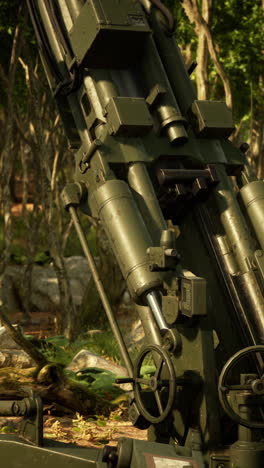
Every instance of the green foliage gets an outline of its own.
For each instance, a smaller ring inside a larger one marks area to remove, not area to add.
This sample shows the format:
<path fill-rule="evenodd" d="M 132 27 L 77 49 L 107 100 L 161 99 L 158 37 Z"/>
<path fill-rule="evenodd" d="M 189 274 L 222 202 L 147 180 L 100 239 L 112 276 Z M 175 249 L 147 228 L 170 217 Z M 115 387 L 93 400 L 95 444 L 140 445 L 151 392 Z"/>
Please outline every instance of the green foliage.
<path fill-rule="evenodd" d="M 259 79 L 260 74 L 263 73 L 263 58 L 262 54 L 264 39 L 264 17 L 261 2 L 256 2 L 252 0 L 246 0 L 242 2 L 235 0 L 226 0 L 223 2 L 215 2 L 214 11 L 214 20 L 212 28 L 214 36 L 220 50 L 221 59 L 231 80 L 235 104 L 234 108 L 236 117 L 240 120 L 249 110 L 252 90 L 254 95 L 254 99 L 260 100 Z"/>
<path fill-rule="evenodd" d="M 91 250 L 93 256 L 97 256 L 98 252 L 96 242 L 96 231 L 94 227 L 89 225 L 89 220 L 84 215 L 81 220 L 84 231 L 85 231 L 90 250 Z M 68 239 L 65 251 L 65 257 L 71 256 L 74 255 L 83 255 L 83 251 L 81 246 L 77 235 L 74 229 L 73 229 Z"/>
<path fill-rule="evenodd" d="M 77 380 L 82 382 L 86 382 L 90 391 L 95 394 L 103 400 L 110 403 L 121 394 L 124 393 L 119 387 L 115 386 L 115 380 L 118 376 L 111 372 L 110 371 L 92 367 L 90 368 L 83 369 L 76 374 Z"/>
<path fill-rule="evenodd" d="M 17 14 L 18 6 L 20 2 L 16 0 L 12 1 L 12 5 L 10 5 L 10 1 L 6 0 L 0 2 L 0 32 L 1 54 L 1 63 L 7 64 L 9 61 L 11 49 L 12 41 L 12 37 L 15 26 L 17 22 Z"/>
<path fill-rule="evenodd" d="M 140 374 L 143 377 L 151 377 L 155 374 L 156 370 L 156 369 L 155 365 L 151 364 L 146 364 L 141 367 Z"/>
<path fill-rule="evenodd" d="M 34 262 L 38 264 L 43 265 L 49 263 L 50 263 L 51 259 L 50 255 L 46 252 L 40 251 L 39 253 L 38 251 L 34 257 Z"/>
<path fill-rule="evenodd" d="M 67 365 L 78 352 L 82 349 L 86 349 L 99 356 L 106 356 L 119 363 L 120 361 L 118 346 L 113 336 L 112 332 L 108 330 L 106 330 L 90 335 L 89 333 L 79 336 L 76 342 L 70 343 L 68 339 L 63 336 L 57 336 L 49 337 L 41 341 L 43 346 L 42 350 L 47 357 L 54 362 Z M 60 354 L 62 349 L 67 354 Z"/>
<path fill-rule="evenodd" d="M 234 115 L 237 122 L 249 114 L 252 100 L 253 98 L 254 106 L 263 105 L 263 93 L 259 85 L 259 77 L 263 72 L 264 19 L 263 10 L 260 0 L 256 2 L 255 0 L 246 0 L 242 2 L 238 0 L 226 0 L 219 2 L 213 2 L 212 21 L 211 28 L 220 59 L 231 81 L 234 104 Z M 173 0 L 165 0 L 165 4 L 172 10 L 176 19 L 176 38 L 180 46 L 184 49 L 187 44 L 190 45 L 194 61 L 198 38 L 193 26 L 190 22 L 185 13 L 179 1 Z M 224 95 L 221 81 L 211 61 L 209 67 L 210 74 L 211 94 L 212 99 L 223 99 Z"/>
<path fill-rule="evenodd" d="M 189 21 L 182 6 L 181 7 L 180 1 L 170 0 L 165 0 L 164 2 L 169 8 L 173 13 L 176 21 L 176 28 L 175 33 L 177 42 L 184 48 L 188 43 L 190 45 L 195 57 L 195 53 L 197 42 L 197 37 L 195 33 L 193 25 Z"/>
<path fill-rule="evenodd" d="M 106 350 L 113 356 L 113 338 L 111 332 L 103 332 L 104 340 L 99 333 L 91 337 L 83 337 L 83 339 L 78 339 L 74 344 L 70 343 L 68 339 L 63 336 L 55 336 L 44 339 L 38 340 L 34 337 L 29 335 L 26 336 L 45 356 L 50 364 L 62 365 L 64 368 L 69 365 L 76 353 L 84 348 L 92 352 L 96 349 L 98 355 L 102 356 Z M 66 369 L 64 370 L 65 374 L 73 386 L 77 385 L 90 393 L 95 395 L 99 407 L 103 408 L 106 404 L 112 406 L 119 406 L 124 400 L 124 398 L 118 399 L 125 393 L 119 387 L 115 385 L 115 380 L 118 376 L 110 371 L 94 367 L 90 367 L 76 372 Z"/>
<path fill-rule="evenodd" d="M 26 241 L 28 232 L 27 226 L 21 216 L 12 216 L 13 228 L 13 240 L 11 250 L 11 260 L 17 264 L 25 264 L 28 256 L 28 249 Z M 49 245 L 45 231 L 40 229 L 37 237 L 35 240 L 35 247 L 36 253 L 34 257 L 34 262 L 40 264 L 46 264 L 50 262 L 51 258 L 49 254 Z M 83 251 L 76 233 L 74 229 L 72 229 L 66 245 L 64 255 L 65 257 L 72 256 L 83 256 Z M 93 256 L 97 256 L 98 254 L 96 243 L 96 232 L 94 226 L 91 227 L 88 218 L 83 216 L 82 223 L 83 227 L 86 233 L 88 242 Z M 4 224 L 3 217 L 0 215 L 0 253 L 4 246 Z M 41 222 L 41 213 L 39 216 L 39 222 Z M 30 222 L 31 215 L 29 212 L 29 221 Z M 66 212 L 64 217 L 68 216 Z"/>
<path fill-rule="evenodd" d="M 13 1 L 0 1 L 0 33 L 1 55 L 1 64 L 7 76 L 10 64 L 10 60 L 13 42 L 14 33 L 17 25 L 20 25 L 23 35 L 29 46 L 29 50 L 33 58 L 38 54 L 35 36 L 28 16 L 26 2 L 22 2 L 21 0 L 15 0 Z M 15 104 L 20 106 L 21 109 L 26 108 L 27 104 L 27 88 L 25 82 L 25 74 L 22 66 L 18 66 L 16 74 L 16 85 L 14 89 L 14 96 L 13 96 Z M 6 84 L 0 81 L 0 90 L 1 94 L 0 109 L 5 107 L 7 101 L 6 88 Z M 23 41 L 23 37 L 19 39 Z"/>
<path fill-rule="evenodd" d="M 9 433 L 18 432 L 16 431 L 18 430 L 13 427 L 6 425 L 7 426 L 2 426 L 0 429 L 0 433 L 5 434 L 5 433 Z"/>
<path fill-rule="evenodd" d="M 85 349 L 99 356 L 107 357 L 119 363 L 120 361 L 118 346 L 111 331 L 104 331 L 92 335 L 86 334 L 79 337 L 75 342 L 71 343 L 68 338 L 62 335 L 48 337 L 44 339 L 40 339 L 36 340 L 35 336 L 26 335 L 27 339 L 31 340 L 47 358 L 49 362 L 66 366 L 70 363 L 73 358 L 80 350 Z"/>
<path fill-rule="evenodd" d="M 86 345 L 88 350 L 98 355 L 110 357 L 113 360 L 118 363 L 120 362 L 120 358 L 118 346 L 116 341 L 111 330 L 105 330 L 98 333 L 93 334 L 88 336 L 87 340 L 87 335 L 83 335 L 83 342 L 81 337 L 80 343 L 83 343 L 85 347 Z M 76 343 L 80 342 L 78 340 Z"/>

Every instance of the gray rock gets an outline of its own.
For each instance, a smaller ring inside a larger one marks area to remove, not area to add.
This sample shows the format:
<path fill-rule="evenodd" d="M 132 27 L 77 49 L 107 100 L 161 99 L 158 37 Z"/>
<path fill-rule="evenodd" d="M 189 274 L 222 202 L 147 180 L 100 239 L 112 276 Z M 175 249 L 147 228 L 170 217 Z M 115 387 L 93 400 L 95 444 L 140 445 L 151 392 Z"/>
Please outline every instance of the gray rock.
<path fill-rule="evenodd" d="M 123 367 L 90 352 L 84 349 L 79 351 L 67 368 L 68 369 L 74 372 L 77 372 L 83 369 L 91 367 L 95 367 L 107 370 L 114 373 L 119 376 L 127 376 L 127 370 Z"/>
<path fill-rule="evenodd" d="M 40 311 L 51 311 L 59 306 L 60 302 L 60 298 L 58 284 L 58 280 L 54 269 L 52 265 L 34 265 L 32 271 L 32 288 L 31 303 L 33 307 Z M 72 256 L 64 259 L 67 272 L 69 278 L 71 291 L 74 304 L 78 307 L 81 305 L 83 296 L 87 285 L 90 279 L 91 275 L 87 261 L 83 256 Z M 0 300 L 8 309 L 19 310 L 22 301 L 19 297 L 20 292 L 17 286 L 21 284 L 21 279 L 24 273 L 24 266 L 16 265 L 9 265 L 0 279 Z M 96 264 L 100 260 L 96 258 Z"/>
<path fill-rule="evenodd" d="M 0 328 L 0 350 L 11 350 L 15 349 L 17 350 L 21 350 L 21 347 L 14 341 L 12 337 L 3 326 L 1 327 Z M 13 328 L 17 328 L 19 326 L 17 325 L 12 325 L 15 327 Z"/>
<path fill-rule="evenodd" d="M 127 377 L 128 374 L 126 368 L 103 358 L 88 351 L 83 349 L 83 350 L 79 351 L 67 368 L 68 369 L 74 372 L 77 372 L 84 369 L 91 367 L 95 367 L 113 372 L 115 374 L 119 377 Z M 132 384 L 121 384 L 123 385 L 118 385 L 122 390 L 127 391 L 132 391 Z"/>
<path fill-rule="evenodd" d="M 126 335 L 124 339 L 126 344 L 128 347 L 129 351 L 135 347 L 143 344 L 145 335 L 144 332 L 142 325 L 140 320 L 136 320 L 138 321 L 133 322 L 131 327 L 131 331 Z"/>
<path fill-rule="evenodd" d="M 68 274 L 70 279 L 76 279 L 80 280 L 83 284 L 85 287 L 91 275 L 88 263 L 85 257 L 79 256 L 72 256 L 70 257 L 66 257 L 64 260 L 67 271 Z M 98 258 L 95 258 L 96 263 L 98 264 L 99 260 Z"/>
<path fill-rule="evenodd" d="M 73 296 L 73 300 L 76 306 L 80 306 L 82 302 L 83 296 L 86 288 L 91 277 L 91 274 L 87 260 L 81 256 L 73 256 L 64 259 L 66 268 L 70 282 L 71 291 Z M 99 258 L 94 258 L 95 262 L 98 266 L 99 262 Z"/>
<path fill-rule="evenodd" d="M 33 309 L 42 312 L 54 313 L 55 317 L 56 311 L 60 305 L 60 298 L 58 285 L 58 281 L 53 265 L 34 265 L 32 271 L 32 289 L 30 301 Z M 25 268 L 23 265 L 9 265 L 0 279 L 0 302 L 10 310 L 23 310 L 23 305 L 24 301 L 22 296 L 24 292 L 21 286 Z M 87 260 L 82 256 L 73 256 L 64 259 L 65 264 L 69 279 L 72 296 L 75 307 L 80 308 L 85 291 L 91 276 Z M 128 343 L 129 347 L 132 341 L 138 342 L 140 333 L 138 330 L 131 330 L 131 325 L 134 321 L 133 308 L 132 301 L 127 290 L 123 295 L 119 309 L 120 313 L 120 323 L 124 330 L 129 330 Z M 98 266 L 99 258 L 94 258 Z"/>
<path fill-rule="evenodd" d="M 21 282 L 21 274 L 22 276 L 23 267 L 19 265 L 11 265 L 6 268 L 4 272 L 0 277 L 0 305 L 5 305 L 8 309 L 13 310 L 19 310 L 20 306 L 20 302 L 19 295 L 16 285 L 15 279 Z"/>
<path fill-rule="evenodd" d="M 0 353 L 0 367 L 13 367 L 21 369 L 35 367 L 36 365 L 35 361 L 30 357 L 29 357 L 27 353 L 22 350 L 1 350 Z"/>
<path fill-rule="evenodd" d="M 13 340 L 12 336 L 8 333 L 4 327 L 0 327 L 0 367 L 15 367 L 21 369 L 35 367 L 36 365 L 35 361 Z M 17 329 L 18 325 L 12 325 Z"/>
<path fill-rule="evenodd" d="M 60 299 L 58 286 L 58 282 L 54 268 L 51 266 L 42 266 L 34 265 L 32 273 L 32 291 L 31 302 L 33 306 L 42 311 L 53 309 L 59 305 Z"/>
<path fill-rule="evenodd" d="M 125 290 L 123 294 L 122 301 L 124 305 L 129 306 L 133 303 L 132 302 L 131 296 L 128 290 Z"/>

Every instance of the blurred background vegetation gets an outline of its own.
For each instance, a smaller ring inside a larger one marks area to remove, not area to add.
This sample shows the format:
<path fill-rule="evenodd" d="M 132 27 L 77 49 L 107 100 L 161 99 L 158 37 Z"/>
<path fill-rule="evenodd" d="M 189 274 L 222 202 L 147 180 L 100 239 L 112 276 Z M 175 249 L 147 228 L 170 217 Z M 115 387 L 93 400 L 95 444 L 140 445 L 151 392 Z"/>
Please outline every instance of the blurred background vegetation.
<path fill-rule="evenodd" d="M 0 61 L 0 275 L 4 274 L 5 268 L 11 262 L 22 263 L 24 267 L 23 281 L 26 297 L 30 298 L 32 268 L 35 262 L 42 263 L 52 261 L 58 278 L 60 293 L 61 307 L 65 312 L 60 318 L 57 332 L 75 336 L 78 330 L 71 331 L 66 317 L 75 316 L 63 257 L 83 254 L 68 216 L 63 210 L 60 199 L 61 190 L 68 181 L 72 181 L 74 169 L 73 156 L 68 147 L 57 110 L 42 69 L 26 6 L 24 0 L 0 1 L 0 42 L 1 46 Z M 199 99 L 225 100 L 233 111 L 237 130 L 232 137 L 236 145 L 244 141 L 249 143 L 248 159 L 259 178 L 263 178 L 264 113 L 263 58 L 264 31 L 263 24 L 264 0 L 225 0 L 221 1 L 207 0 L 166 0 L 166 4 L 172 9 L 176 19 L 176 37 L 184 56 L 187 68 L 194 60 L 199 63 L 192 76 Z M 117 288 L 111 301 L 115 302 L 123 289 L 114 261 L 109 253 L 102 233 L 98 236 L 101 240 L 98 245 L 96 234 L 100 229 L 94 220 L 86 218 L 84 222 L 94 254 L 101 256 L 101 267 L 108 271 L 115 271 Z M 84 299 L 83 320 L 78 322 L 80 330 L 86 318 L 87 300 L 95 286 L 90 285 Z M 25 305 L 30 313 L 30 299 Z"/>

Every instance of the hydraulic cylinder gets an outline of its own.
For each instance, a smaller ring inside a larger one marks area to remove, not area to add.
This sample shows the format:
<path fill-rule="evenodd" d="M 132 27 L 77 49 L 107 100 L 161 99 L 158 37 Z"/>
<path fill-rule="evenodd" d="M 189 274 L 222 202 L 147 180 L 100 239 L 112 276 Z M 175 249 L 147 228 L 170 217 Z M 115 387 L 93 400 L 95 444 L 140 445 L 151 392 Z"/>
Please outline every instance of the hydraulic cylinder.
<path fill-rule="evenodd" d="M 160 240 L 162 231 L 167 229 L 167 225 L 160 208 L 152 183 L 145 164 L 140 162 L 136 162 L 138 163 L 130 164 L 128 172 L 128 180 L 129 184 L 132 189 L 134 197 L 141 213 L 145 221 L 155 246 L 160 245 Z"/>
<path fill-rule="evenodd" d="M 93 192 L 90 197 L 89 203 L 95 216 L 99 217 L 108 236 L 112 248 L 115 254 L 124 277 L 127 282 L 130 292 L 135 300 L 140 302 L 141 296 L 151 290 L 162 287 L 162 280 L 158 272 L 150 272 L 147 256 L 147 248 L 153 245 L 150 235 L 129 188 L 125 181 L 113 179 L 106 182 Z"/>

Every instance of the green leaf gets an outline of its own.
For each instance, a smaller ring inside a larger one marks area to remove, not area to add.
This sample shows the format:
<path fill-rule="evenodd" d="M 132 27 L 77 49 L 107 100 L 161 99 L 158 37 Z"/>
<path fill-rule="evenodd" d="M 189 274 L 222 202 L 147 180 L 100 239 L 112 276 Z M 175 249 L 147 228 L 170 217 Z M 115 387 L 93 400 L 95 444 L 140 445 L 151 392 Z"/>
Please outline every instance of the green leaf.
<path fill-rule="evenodd" d="M 4 426 L 0 428 L 0 433 L 7 433 L 14 432 L 14 429 L 12 427 L 8 426 Z"/>
<path fill-rule="evenodd" d="M 141 376 L 150 375 L 151 375 L 151 376 L 155 374 L 156 368 L 155 366 L 151 365 L 143 365 L 141 368 L 140 372 Z"/>
<path fill-rule="evenodd" d="M 97 425 L 101 427 L 105 427 L 107 424 L 107 422 L 103 420 L 100 419 L 99 418 L 96 422 Z"/>
<path fill-rule="evenodd" d="M 51 258 L 49 254 L 46 253 L 48 252 L 39 252 L 35 255 L 34 260 L 34 262 L 43 265 L 49 263 L 51 260 Z"/>
<path fill-rule="evenodd" d="M 64 347 L 65 346 L 69 343 L 69 339 L 67 338 L 63 335 L 59 335 L 55 336 L 49 337 L 45 339 L 46 342 L 51 343 L 55 345 Z"/>

